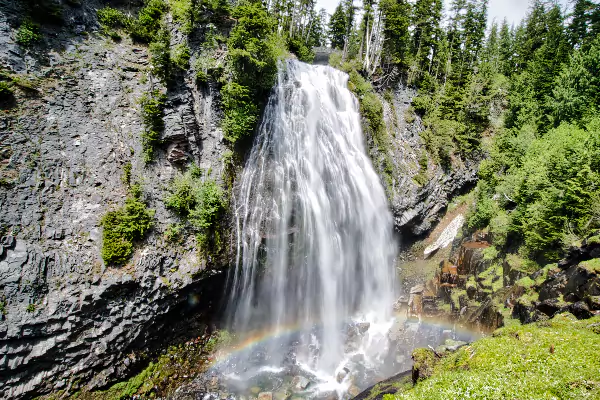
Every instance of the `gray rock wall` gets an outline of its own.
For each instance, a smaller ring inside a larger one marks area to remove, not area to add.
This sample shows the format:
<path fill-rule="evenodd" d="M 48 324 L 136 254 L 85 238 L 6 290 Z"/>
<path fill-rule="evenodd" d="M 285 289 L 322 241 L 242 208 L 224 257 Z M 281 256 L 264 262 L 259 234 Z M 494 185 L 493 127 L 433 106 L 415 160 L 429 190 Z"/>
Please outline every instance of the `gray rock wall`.
<path fill-rule="evenodd" d="M 15 32 L 9 23 L 18 16 L 10 5 L 0 4 L 0 65 L 5 71 L 37 82 L 38 90 L 17 90 L 17 107 L 0 113 L 0 297 L 3 311 L 0 323 L 0 398 L 29 398 L 52 390 L 67 389 L 76 381 L 89 381 L 91 387 L 101 387 L 133 366 L 132 350 L 148 348 L 156 338 L 164 341 L 169 330 L 215 308 L 224 285 L 222 265 L 208 265 L 198 254 L 193 236 L 177 247 L 165 242 L 163 233 L 168 224 L 177 222 L 177 218 L 164 208 L 163 199 L 167 188 L 179 165 L 192 160 L 218 177 L 222 169 L 221 155 L 224 150 L 212 88 L 198 89 L 190 76 L 180 76 L 169 90 L 165 119 L 164 145 L 154 163 L 144 167 L 140 138 L 142 126 L 138 101 L 143 92 L 160 85 L 147 77 L 148 57 L 147 47 L 133 45 L 126 37 L 120 44 L 91 32 L 95 31 L 95 2 L 88 2 L 72 10 L 65 5 L 66 27 L 45 33 L 47 42 L 27 52 L 15 44 Z M 145 199 L 156 212 L 154 229 L 145 240 L 137 244 L 135 254 L 126 266 L 115 268 L 104 265 L 100 256 L 102 232 L 99 221 L 106 212 L 122 205 L 127 194 L 127 187 L 122 181 L 123 167 L 128 161 L 132 163 L 132 180 L 142 184 Z"/>
<path fill-rule="evenodd" d="M 392 184 L 386 188 L 394 217 L 396 230 L 404 242 L 409 242 L 428 233 L 434 227 L 453 196 L 458 194 L 475 184 L 477 178 L 478 160 L 462 161 L 456 159 L 451 170 L 446 171 L 430 159 L 426 171 L 420 171 L 419 158 L 425 150 L 420 134 L 424 129 L 421 119 L 410 110 L 411 101 L 416 95 L 416 91 L 400 84 L 392 91 L 391 102 L 382 98 L 384 109 L 384 119 L 391 146 L 385 150 L 391 158 L 393 166 Z M 381 152 L 374 145 L 371 149 L 371 156 L 382 177 L 384 176 L 383 164 L 377 161 L 381 159 Z M 426 176 L 426 184 L 420 185 L 415 178 L 421 172 Z"/>

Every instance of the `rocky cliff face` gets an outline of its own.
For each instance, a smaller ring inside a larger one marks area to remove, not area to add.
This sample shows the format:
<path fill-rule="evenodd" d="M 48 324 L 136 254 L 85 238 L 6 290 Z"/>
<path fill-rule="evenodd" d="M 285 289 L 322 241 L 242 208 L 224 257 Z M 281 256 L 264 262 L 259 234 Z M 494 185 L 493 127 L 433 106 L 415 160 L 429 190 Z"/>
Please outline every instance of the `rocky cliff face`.
<path fill-rule="evenodd" d="M 198 254 L 193 236 L 177 247 L 167 243 L 162 235 L 168 224 L 178 221 L 163 205 L 164 192 L 180 164 L 191 160 L 218 177 L 222 169 L 223 136 L 218 126 L 219 111 L 213 104 L 213 88 L 198 89 L 189 77 L 182 75 L 168 92 L 163 145 L 154 163 L 143 164 L 140 137 L 142 126 L 138 101 L 143 92 L 159 85 L 148 76 L 148 55 L 146 47 L 133 45 L 127 37 L 118 43 L 96 34 L 95 2 L 63 7 L 65 26 L 45 30 L 45 42 L 27 52 L 15 43 L 15 21 L 20 18 L 18 3 L 0 3 L 0 66 L 16 83 L 16 105 L 0 113 L 0 398 L 27 398 L 53 390 L 68 389 L 78 381 L 90 381 L 90 387 L 100 387 L 134 365 L 133 350 L 150 348 L 157 339 L 164 341 L 184 323 L 189 331 L 193 321 L 216 306 L 224 285 L 222 266 L 204 261 Z M 126 266 L 115 268 L 104 265 L 100 256 L 101 242 L 100 218 L 108 211 L 122 205 L 128 189 L 122 180 L 124 164 L 132 164 L 131 180 L 142 183 L 143 196 L 151 209 L 156 209 L 154 230 L 137 246 L 135 254 Z"/>
<path fill-rule="evenodd" d="M 421 237 L 433 229 L 452 197 L 470 188 L 476 183 L 479 160 L 454 160 L 452 170 L 446 170 L 427 158 L 425 147 L 419 134 L 425 130 L 421 120 L 411 109 L 411 103 L 416 94 L 415 90 L 400 84 L 387 96 L 383 96 L 384 118 L 389 146 L 385 149 L 371 148 L 371 155 L 386 185 L 397 230 L 406 242 L 415 237 Z M 389 174 L 385 174 L 382 159 L 383 152 L 390 158 L 393 171 Z"/>

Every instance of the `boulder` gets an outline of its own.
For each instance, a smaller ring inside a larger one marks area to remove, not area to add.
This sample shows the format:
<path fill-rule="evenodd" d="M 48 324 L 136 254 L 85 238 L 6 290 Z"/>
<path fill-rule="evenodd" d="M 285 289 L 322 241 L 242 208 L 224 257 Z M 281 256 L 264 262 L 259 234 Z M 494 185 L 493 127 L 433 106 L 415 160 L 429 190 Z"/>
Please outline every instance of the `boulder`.
<path fill-rule="evenodd" d="M 566 304 L 562 303 L 557 299 L 546 299 L 536 305 L 536 309 L 551 318 L 556 314 L 565 310 Z"/>
<path fill-rule="evenodd" d="M 588 306 L 585 302 L 581 301 L 579 301 L 570 305 L 569 304 L 568 311 L 571 312 L 578 319 L 588 319 L 592 317 L 594 315 L 590 310 Z"/>
<path fill-rule="evenodd" d="M 292 380 L 292 387 L 293 391 L 298 392 L 303 391 L 309 386 L 310 382 L 310 380 L 303 376 L 295 376 Z"/>
<path fill-rule="evenodd" d="M 260 392 L 258 395 L 258 400 L 273 400 L 273 393 L 271 392 Z"/>

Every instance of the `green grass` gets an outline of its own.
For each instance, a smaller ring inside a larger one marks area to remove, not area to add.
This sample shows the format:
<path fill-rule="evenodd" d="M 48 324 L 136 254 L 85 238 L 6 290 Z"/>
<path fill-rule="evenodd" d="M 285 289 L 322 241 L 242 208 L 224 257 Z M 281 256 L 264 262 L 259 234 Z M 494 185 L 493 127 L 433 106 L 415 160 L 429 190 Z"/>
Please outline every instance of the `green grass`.
<path fill-rule="evenodd" d="M 600 315 L 588 320 L 578 321 L 571 314 L 560 314 L 551 320 L 523 326 L 512 326 L 497 330 L 492 336 L 477 341 L 470 346 L 461 349 L 456 353 L 444 358 L 435 366 L 433 375 L 406 392 L 385 396 L 385 400 L 402 399 L 533 399 L 600 399 L 600 332 L 597 328 L 600 321 Z"/>
<path fill-rule="evenodd" d="M 600 274 L 600 258 L 596 258 L 591 260 L 581 262 L 580 265 L 582 267 L 593 273 Z"/>

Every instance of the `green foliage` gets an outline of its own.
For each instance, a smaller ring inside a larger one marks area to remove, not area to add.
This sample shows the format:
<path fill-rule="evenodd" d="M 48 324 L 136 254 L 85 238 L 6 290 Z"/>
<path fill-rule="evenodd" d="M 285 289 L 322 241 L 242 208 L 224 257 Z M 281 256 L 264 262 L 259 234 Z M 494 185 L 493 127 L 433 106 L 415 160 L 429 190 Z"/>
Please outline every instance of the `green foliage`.
<path fill-rule="evenodd" d="M 225 84 L 221 90 L 223 105 L 225 112 L 225 117 L 222 124 L 226 139 L 233 143 L 237 142 L 239 139 L 249 135 L 254 129 L 258 121 L 260 112 L 258 107 L 253 100 L 250 90 L 247 86 L 244 86 L 232 81 Z"/>
<path fill-rule="evenodd" d="M 476 211 L 469 216 L 468 221 L 468 227 L 475 229 L 480 229 L 486 227 L 499 211 L 498 203 L 492 199 L 487 190 L 481 190 L 484 188 L 479 186 Z"/>
<path fill-rule="evenodd" d="M 106 213 L 101 219 L 100 223 L 103 228 L 103 244 L 101 254 L 103 259 L 106 264 L 120 265 L 125 264 L 133 252 L 134 241 L 141 240 L 153 224 L 154 210 L 148 209 L 146 205 L 141 199 L 141 189 L 137 186 L 132 188 L 131 195 L 126 198 L 124 206 L 120 208 Z"/>
<path fill-rule="evenodd" d="M 173 64 L 177 67 L 182 70 L 187 70 L 189 67 L 190 53 L 190 49 L 186 43 L 182 43 L 174 47 L 172 51 L 171 59 Z"/>
<path fill-rule="evenodd" d="M 221 90 L 224 113 L 223 129 L 225 138 L 234 145 L 241 138 L 247 137 L 252 133 L 259 119 L 261 109 L 276 78 L 278 59 L 283 56 L 283 45 L 273 32 L 275 22 L 261 3 L 247 2 L 240 2 L 233 11 L 232 16 L 237 19 L 237 23 L 231 31 L 227 44 L 228 50 L 227 60 L 228 80 Z"/>
<path fill-rule="evenodd" d="M 131 182 L 131 176 L 132 166 L 131 162 L 127 162 L 123 167 L 123 174 L 121 178 L 122 182 L 128 186 L 130 186 Z"/>
<path fill-rule="evenodd" d="M 42 37 L 40 33 L 40 29 L 39 25 L 29 20 L 25 20 L 20 26 L 16 34 L 16 42 L 20 45 L 24 47 L 30 47 L 36 42 L 40 41 Z"/>
<path fill-rule="evenodd" d="M 144 94 L 140 99 L 142 118 L 144 125 L 144 131 L 141 137 L 144 156 L 144 160 L 146 163 L 151 162 L 154 158 L 155 147 L 160 143 L 160 136 L 164 128 L 164 123 L 163 119 L 164 115 L 164 107 L 166 99 L 166 95 L 157 90 Z"/>
<path fill-rule="evenodd" d="M 182 238 L 182 235 L 185 228 L 184 225 L 180 224 L 169 224 L 165 230 L 164 235 L 165 240 L 168 242 L 173 243 L 177 243 L 181 242 Z"/>
<path fill-rule="evenodd" d="M 154 37 L 154 41 L 149 46 L 150 55 L 151 55 L 150 61 L 153 75 L 157 76 L 163 83 L 167 83 L 171 80 L 172 64 L 170 42 L 170 33 L 165 29 L 161 29 Z"/>
<path fill-rule="evenodd" d="M 287 47 L 290 52 L 296 55 L 299 60 L 304 62 L 311 63 L 313 62 L 315 55 L 311 47 L 306 44 L 301 38 L 287 38 Z"/>
<path fill-rule="evenodd" d="M 504 240 L 512 232 L 522 239 L 530 255 L 552 261 L 560 257 L 562 244 L 567 236 L 573 234 L 582 238 L 600 225 L 600 219 L 594 206 L 600 198 L 600 146 L 600 122 L 597 118 L 584 129 L 565 124 L 548 132 L 543 137 L 521 141 L 522 150 L 509 145 L 517 138 L 501 137 L 490 161 L 483 165 L 480 174 L 482 181 L 478 184 L 479 194 L 476 212 L 468 218 L 471 227 L 482 227 L 493 221 L 494 228 Z M 504 170 L 504 174 L 497 173 Z"/>
<path fill-rule="evenodd" d="M 550 101 L 550 106 L 556 122 L 566 121 L 571 122 L 585 121 L 590 118 L 600 110 L 600 37 L 591 43 L 591 47 L 583 51 L 576 51 L 571 57 L 569 63 L 565 65 L 562 71 L 554 82 L 553 97 Z"/>
<path fill-rule="evenodd" d="M 97 14 L 98 20 L 102 27 L 105 32 L 109 32 L 113 29 L 126 29 L 131 26 L 131 22 L 130 18 L 125 15 L 122 11 L 116 9 L 109 6 L 104 7 L 104 8 L 97 10 Z"/>
<path fill-rule="evenodd" d="M 552 398 L 571 399 L 596 398 L 600 396 L 600 386 L 596 384 L 596 372 L 600 367 L 600 359 L 596 356 L 600 348 L 600 335 L 594 332 L 595 325 L 600 322 L 600 317 L 578 322 L 571 314 L 559 314 L 551 320 L 522 326 L 518 325 L 500 329 L 490 336 L 477 341 L 470 346 L 464 347 L 455 353 L 443 358 L 436 365 L 432 376 L 409 389 L 393 396 L 385 395 L 384 400 L 403 399 L 460 399 L 464 398 L 481 399 L 548 399 Z"/>
<path fill-rule="evenodd" d="M 408 57 L 410 38 L 409 28 L 410 22 L 410 3 L 405 0 L 398 1 L 394 0 L 383 0 L 379 2 L 382 11 L 384 27 L 383 33 L 385 38 L 384 47 L 384 53 L 389 62 L 401 65 L 402 68 L 406 68 L 408 64 Z"/>
<path fill-rule="evenodd" d="M 180 29 L 184 34 L 188 35 L 192 32 L 195 20 L 196 20 L 196 10 L 194 9 L 194 5 L 195 1 L 191 0 L 169 0 L 169 8 L 173 17 L 173 19 L 176 23 L 180 24 Z"/>
<path fill-rule="evenodd" d="M 156 36 L 160 29 L 162 17 L 167 12 L 167 6 L 164 0 L 147 0 L 145 6 L 140 11 L 137 18 L 131 22 L 130 33 L 133 39 L 143 43 L 149 43 L 155 40 Z"/>
<path fill-rule="evenodd" d="M 29 313 L 31 313 L 35 312 L 36 308 L 36 304 L 32 303 L 31 303 L 26 307 L 26 311 Z"/>
<path fill-rule="evenodd" d="M 165 199 L 166 207 L 174 211 L 189 222 L 198 235 L 198 241 L 203 251 L 210 250 L 220 246 L 219 225 L 227 208 L 227 201 L 222 190 L 214 180 L 203 178 L 201 172 L 198 167 L 192 166 L 183 174 L 177 175 L 169 188 L 170 194 Z"/>

